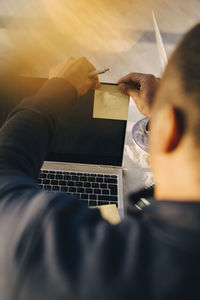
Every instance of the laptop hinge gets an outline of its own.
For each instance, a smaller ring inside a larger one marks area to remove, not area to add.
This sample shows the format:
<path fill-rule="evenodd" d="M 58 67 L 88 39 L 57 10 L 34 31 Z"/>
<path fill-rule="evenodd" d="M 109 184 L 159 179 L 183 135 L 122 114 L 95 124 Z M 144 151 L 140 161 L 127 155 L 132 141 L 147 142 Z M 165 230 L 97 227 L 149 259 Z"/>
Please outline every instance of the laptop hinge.
<path fill-rule="evenodd" d="M 123 167 L 122 166 L 118 166 L 106 165 L 101 165 L 98 167 L 103 168 L 107 168 L 111 169 L 109 168 L 118 169 L 123 169 Z"/>

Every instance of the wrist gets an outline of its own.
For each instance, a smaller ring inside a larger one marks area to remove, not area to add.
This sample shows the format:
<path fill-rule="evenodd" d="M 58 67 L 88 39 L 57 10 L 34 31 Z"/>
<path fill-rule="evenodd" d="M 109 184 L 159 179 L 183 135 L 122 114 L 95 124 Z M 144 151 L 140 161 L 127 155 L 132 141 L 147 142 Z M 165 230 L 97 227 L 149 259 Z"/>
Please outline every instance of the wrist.
<path fill-rule="evenodd" d="M 78 96 L 77 90 L 73 84 L 64 78 L 62 77 L 55 77 L 46 81 L 45 83 L 38 92 L 37 91 L 36 97 L 44 97 L 49 99 L 49 101 L 58 101 L 59 99 L 63 99 L 70 95 L 70 98 L 76 100 Z"/>

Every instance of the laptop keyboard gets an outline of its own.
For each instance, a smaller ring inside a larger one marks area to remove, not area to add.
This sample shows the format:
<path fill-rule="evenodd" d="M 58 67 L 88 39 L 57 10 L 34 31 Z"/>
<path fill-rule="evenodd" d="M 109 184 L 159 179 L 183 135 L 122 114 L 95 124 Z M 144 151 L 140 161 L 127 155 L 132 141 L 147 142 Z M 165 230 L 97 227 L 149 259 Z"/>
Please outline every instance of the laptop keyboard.
<path fill-rule="evenodd" d="M 59 171 L 41 170 L 38 181 L 40 187 L 47 191 L 62 192 L 68 195 L 74 195 L 78 199 L 85 202 L 89 206 L 105 205 L 110 204 L 116 204 L 118 208 L 118 175 L 99 174 L 89 173 L 71 172 Z"/>

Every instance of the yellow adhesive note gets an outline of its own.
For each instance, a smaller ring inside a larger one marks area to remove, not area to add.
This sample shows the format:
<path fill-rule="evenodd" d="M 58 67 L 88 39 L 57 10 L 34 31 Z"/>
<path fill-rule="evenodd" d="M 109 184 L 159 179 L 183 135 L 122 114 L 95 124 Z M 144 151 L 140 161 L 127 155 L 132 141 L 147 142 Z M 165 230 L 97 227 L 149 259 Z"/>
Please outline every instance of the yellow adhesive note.
<path fill-rule="evenodd" d="M 99 89 L 95 90 L 94 100 L 93 117 L 94 118 L 112 119 L 119 120 L 127 120 L 128 118 L 129 96 L 123 94 L 119 91 L 118 86 L 112 85 L 103 85 L 102 83 L 102 87 Z"/>
<path fill-rule="evenodd" d="M 114 225 L 115 225 L 121 222 L 120 218 L 119 213 L 116 205 L 114 204 L 110 204 L 112 205 L 104 205 L 93 207 L 90 208 L 98 208 L 100 211 L 102 218 L 103 218 L 109 222 L 110 223 Z"/>

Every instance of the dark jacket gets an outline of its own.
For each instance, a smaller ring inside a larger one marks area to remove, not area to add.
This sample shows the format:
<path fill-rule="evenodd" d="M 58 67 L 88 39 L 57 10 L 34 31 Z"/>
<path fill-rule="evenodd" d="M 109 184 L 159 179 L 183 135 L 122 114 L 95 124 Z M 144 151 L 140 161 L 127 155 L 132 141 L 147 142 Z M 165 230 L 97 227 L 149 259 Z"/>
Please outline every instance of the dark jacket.
<path fill-rule="evenodd" d="M 200 203 L 185 202 L 157 201 L 137 214 L 134 210 L 119 225 L 113 226 L 101 218 L 98 210 L 90 210 L 83 204 L 64 194 L 41 191 L 37 184 L 37 177 L 55 130 L 58 119 L 72 109 L 77 97 L 75 90 L 62 79 L 54 79 L 47 82 L 36 96 L 25 100 L 16 108 L 0 131 L 0 300 L 41 300 L 82 299 L 86 300 L 151 299 L 182 299 L 200 299 Z"/>

